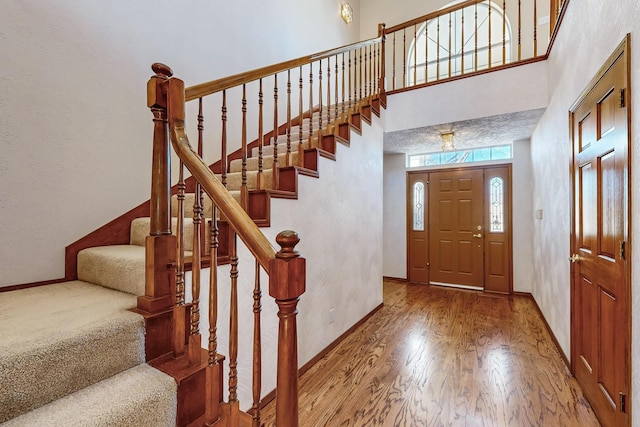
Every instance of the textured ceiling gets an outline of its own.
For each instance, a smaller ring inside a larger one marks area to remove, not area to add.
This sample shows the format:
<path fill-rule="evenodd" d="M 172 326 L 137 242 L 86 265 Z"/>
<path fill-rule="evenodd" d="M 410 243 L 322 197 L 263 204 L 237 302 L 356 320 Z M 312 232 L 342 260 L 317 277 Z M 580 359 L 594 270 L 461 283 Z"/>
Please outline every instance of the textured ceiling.
<path fill-rule="evenodd" d="M 546 109 L 535 109 L 521 112 L 506 114 L 431 126 L 385 133 L 384 140 L 384 153 L 398 153 L 415 154 L 440 151 L 442 145 L 440 133 L 454 132 L 454 143 L 455 149 L 462 149 L 486 146 L 492 146 L 511 143 L 515 141 L 530 138 L 545 110 Z"/>

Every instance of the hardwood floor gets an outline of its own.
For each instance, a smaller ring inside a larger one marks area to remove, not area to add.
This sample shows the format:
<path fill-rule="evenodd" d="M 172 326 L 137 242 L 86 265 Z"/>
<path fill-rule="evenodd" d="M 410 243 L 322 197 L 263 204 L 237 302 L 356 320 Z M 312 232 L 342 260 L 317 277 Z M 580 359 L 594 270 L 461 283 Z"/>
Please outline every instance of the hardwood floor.
<path fill-rule="evenodd" d="M 575 379 L 571 375 L 556 348 L 532 300 L 522 296 L 507 297 L 468 291 L 386 281 L 384 285 L 384 307 L 304 374 L 300 378 L 300 426 L 475 426 L 599 426 L 598 422 Z M 273 402 L 265 407 L 262 418 L 265 426 L 274 426 L 275 406 Z"/>

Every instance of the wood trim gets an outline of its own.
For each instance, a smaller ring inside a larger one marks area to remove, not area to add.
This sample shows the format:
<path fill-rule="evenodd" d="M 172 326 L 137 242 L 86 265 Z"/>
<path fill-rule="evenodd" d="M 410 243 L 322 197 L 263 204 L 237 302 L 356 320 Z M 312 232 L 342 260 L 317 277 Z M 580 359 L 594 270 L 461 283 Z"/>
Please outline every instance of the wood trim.
<path fill-rule="evenodd" d="M 386 281 L 391 281 L 401 283 L 409 283 L 409 280 L 405 278 L 399 278 L 387 276 L 383 276 L 383 280 Z"/>
<path fill-rule="evenodd" d="M 0 287 L 0 293 L 13 291 L 42 286 L 65 282 L 68 281 L 66 278 L 58 278 L 60 279 L 55 279 L 36 282 L 27 283 L 7 286 L 5 287 Z"/>
<path fill-rule="evenodd" d="M 150 216 L 150 199 L 139 205 L 72 243 L 65 248 L 65 280 L 69 281 L 77 279 L 77 255 L 79 251 L 90 247 L 108 245 L 129 244 L 130 240 L 130 233 L 131 221 L 137 218 Z"/>
<path fill-rule="evenodd" d="M 362 318 L 322 350 L 313 358 L 302 366 L 298 371 L 298 375 L 301 376 L 318 362 L 345 339 L 368 320 L 384 306 L 384 302 L 380 304 Z M 260 403 L 260 407 L 261 409 L 274 400 L 276 396 L 276 390 L 274 389 L 263 397 Z"/>
<path fill-rule="evenodd" d="M 391 95 L 441 84 L 477 76 L 497 71 L 500 71 L 543 61 L 547 59 L 547 55 L 537 57 L 514 62 L 507 64 L 463 74 L 421 84 L 387 91 L 386 94 Z"/>
<path fill-rule="evenodd" d="M 186 102 L 247 83 L 258 79 L 295 68 L 332 56 L 351 50 L 360 48 L 382 42 L 382 36 L 375 38 L 347 45 L 334 49 L 324 51 L 314 54 L 300 57 L 296 59 L 286 61 L 224 78 L 203 83 L 192 86 L 185 89 L 185 100 Z"/>
<path fill-rule="evenodd" d="M 551 338 L 564 362 L 569 370 L 573 373 L 573 371 L 569 359 L 560 346 L 556 336 L 548 323 L 546 318 L 540 308 L 536 300 L 532 294 L 528 292 L 520 292 L 518 291 L 513 293 L 514 296 L 519 296 L 531 299 L 533 301 L 534 305 L 545 325 L 547 330 L 550 334 Z"/>
<path fill-rule="evenodd" d="M 551 35 L 545 56 L 545 59 L 549 57 L 550 54 L 558 33 L 560 27 L 565 15 L 570 0 L 564 0 L 563 4 L 558 16 L 555 26 Z"/>
<path fill-rule="evenodd" d="M 389 34 L 415 25 L 423 23 L 428 20 L 430 20 L 473 5 L 484 1 L 486 0 L 468 0 L 462 3 L 456 4 L 447 8 L 439 10 L 405 22 L 386 29 L 385 30 L 385 34 Z"/>

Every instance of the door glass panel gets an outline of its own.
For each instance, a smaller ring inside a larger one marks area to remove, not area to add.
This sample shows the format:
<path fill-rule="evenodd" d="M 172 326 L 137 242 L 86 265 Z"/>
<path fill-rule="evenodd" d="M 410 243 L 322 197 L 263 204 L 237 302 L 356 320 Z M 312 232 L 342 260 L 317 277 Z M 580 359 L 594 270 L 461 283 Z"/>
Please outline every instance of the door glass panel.
<path fill-rule="evenodd" d="M 502 178 L 498 177 L 495 177 L 490 180 L 490 232 L 504 232 L 504 182 Z"/>
<path fill-rule="evenodd" d="M 424 231 L 424 183 L 420 182 L 416 182 L 413 187 L 413 231 Z"/>

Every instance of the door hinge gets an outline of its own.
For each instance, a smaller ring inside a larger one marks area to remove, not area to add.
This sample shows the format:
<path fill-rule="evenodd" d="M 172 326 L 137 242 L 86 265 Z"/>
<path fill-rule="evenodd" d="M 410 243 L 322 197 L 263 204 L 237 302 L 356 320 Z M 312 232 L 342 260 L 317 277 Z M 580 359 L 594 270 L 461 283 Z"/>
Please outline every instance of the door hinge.
<path fill-rule="evenodd" d="M 626 104 L 625 94 L 625 90 L 626 89 L 622 88 L 620 90 L 619 88 L 620 98 L 620 102 L 619 107 L 621 108 L 625 108 Z"/>
<path fill-rule="evenodd" d="M 621 240 L 619 243 L 619 257 L 621 260 L 625 260 L 625 241 Z"/>
<path fill-rule="evenodd" d="M 619 393 L 620 399 L 620 412 L 624 413 L 628 412 L 626 410 L 626 394 L 625 394 L 621 392 Z"/>

